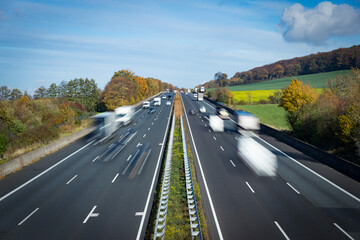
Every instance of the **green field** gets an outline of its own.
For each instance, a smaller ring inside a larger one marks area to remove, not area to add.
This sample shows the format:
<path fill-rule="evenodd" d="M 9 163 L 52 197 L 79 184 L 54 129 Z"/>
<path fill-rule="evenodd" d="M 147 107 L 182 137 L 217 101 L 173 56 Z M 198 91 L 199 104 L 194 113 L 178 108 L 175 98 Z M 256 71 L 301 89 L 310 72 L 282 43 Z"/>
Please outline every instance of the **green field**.
<path fill-rule="evenodd" d="M 275 104 L 265 104 L 261 105 L 241 105 L 236 106 L 236 110 L 244 110 L 253 114 L 260 118 L 261 123 L 268 125 L 280 130 L 289 130 L 291 129 L 286 120 L 286 111 L 281 107 L 276 107 L 279 105 Z"/>
<path fill-rule="evenodd" d="M 339 75 L 349 74 L 352 70 L 341 70 L 337 71 L 323 73 L 313 74 L 297 76 L 287 77 L 254 83 L 239 85 L 227 87 L 230 91 L 246 91 L 261 90 L 282 89 L 290 84 L 292 79 L 296 78 L 304 82 L 305 84 L 310 83 L 310 87 L 311 86 L 315 88 L 320 88 L 327 87 L 327 80 L 334 78 Z"/>

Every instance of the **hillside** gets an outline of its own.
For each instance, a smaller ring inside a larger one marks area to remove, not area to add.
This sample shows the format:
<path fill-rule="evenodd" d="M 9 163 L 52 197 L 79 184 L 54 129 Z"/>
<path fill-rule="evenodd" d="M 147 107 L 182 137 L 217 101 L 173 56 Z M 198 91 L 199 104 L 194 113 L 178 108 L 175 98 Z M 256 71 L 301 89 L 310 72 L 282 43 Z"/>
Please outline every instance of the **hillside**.
<path fill-rule="evenodd" d="M 262 81 L 266 81 L 286 77 L 301 76 L 311 74 L 323 73 L 344 70 L 349 70 L 353 68 L 360 68 L 360 44 L 349 48 L 341 48 L 328 52 L 321 52 L 301 57 L 278 61 L 273 63 L 242 72 L 237 72 L 232 78 L 228 79 L 226 74 L 219 73 L 215 74 L 215 79 L 204 84 L 206 89 L 252 83 Z"/>
<path fill-rule="evenodd" d="M 292 79 L 296 78 L 301 81 L 302 81 L 306 84 L 308 83 L 314 88 L 320 88 L 327 87 L 327 81 L 334 78 L 339 75 L 349 74 L 352 70 L 341 70 L 337 71 L 329 72 L 325 73 L 311 74 L 299 76 L 286 77 L 265 81 L 238 85 L 226 87 L 232 91 L 246 91 L 263 90 L 267 90 L 280 89 L 290 84 Z"/>

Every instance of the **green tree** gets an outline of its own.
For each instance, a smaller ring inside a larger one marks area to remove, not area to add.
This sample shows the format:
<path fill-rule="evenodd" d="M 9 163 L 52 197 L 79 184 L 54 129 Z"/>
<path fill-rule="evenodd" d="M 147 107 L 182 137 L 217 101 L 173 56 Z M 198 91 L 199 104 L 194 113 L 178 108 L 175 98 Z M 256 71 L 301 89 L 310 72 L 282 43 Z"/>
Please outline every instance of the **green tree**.
<path fill-rule="evenodd" d="M 19 89 L 15 88 L 16 89 L 12 89 L 11 94 L 10 92 L 9 100 L 16 100 L 21 98 L 22 97 L 22 93 Z"/>
<path fill-rule="evenodd" d="M 45 87 L 43 86 L 40 87 L 35 90 L 34 99 L 44 98 L 48 97 L 47 91 Z"/>
<path fill-rule="evenodd" d="M 11 91 L 7 86 L 1 86 L 0 89 L 0 100 L 9 100 L 10 95 Z"/>
<path fill-rule="evenodd" d="M 48 93 L 48 97 L 51 98 L 55 98 L 59 96 L 59 90 L 58 86 L 54 83 L 52 83 L 49 87 L 47 91 Z"/>

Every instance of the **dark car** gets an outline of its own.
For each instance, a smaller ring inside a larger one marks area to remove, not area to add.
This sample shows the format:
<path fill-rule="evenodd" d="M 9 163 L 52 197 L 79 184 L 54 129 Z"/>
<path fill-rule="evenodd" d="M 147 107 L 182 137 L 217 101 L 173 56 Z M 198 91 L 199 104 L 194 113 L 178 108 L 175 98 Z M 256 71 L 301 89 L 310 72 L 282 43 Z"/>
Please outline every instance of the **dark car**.
<path fill-rule="evenodd" d="M 194 109 L 190 109 L 189 112 L 191 115 L 194 115 L 198 112 Z"/>
<path fill-rule="evenodd" d="M 155 112 L 156 111 L 154 107 L 150 107 L 147 113 L 149 114 L 150 113 L 151 114 Z"/>

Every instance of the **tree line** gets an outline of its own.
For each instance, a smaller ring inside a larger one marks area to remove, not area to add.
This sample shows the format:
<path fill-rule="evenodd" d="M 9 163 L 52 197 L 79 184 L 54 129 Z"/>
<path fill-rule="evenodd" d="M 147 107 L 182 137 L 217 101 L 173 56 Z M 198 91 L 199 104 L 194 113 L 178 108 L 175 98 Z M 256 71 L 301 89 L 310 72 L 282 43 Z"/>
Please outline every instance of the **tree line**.
<path fill-rule="evenodd" d="M 292 134 L 298 138 L 327 150 L 336 151 L 334 152 L 360 165 L 360 70 L 354 70 L 348 75 L 341 75 L 328 82 L 329 88 L 325 89 L 323 93 L 319 94 L 311 87 L 296 79 L 292 80 L 291 84 L 284 89 L 281 94 L 279 106 L 283 107 L 287 112 L 287 119 L 293 130 Z"/>
<path fill-rule="evenodd" d="M 36 89 L 32 96 L 25 91 L 24 93 L 17 88 L 11 89 L 6 86 L 0 87 L 0 162 L 6 160 L 13 158 L 42 144 L 45 144 L 58 138 L 61 134 L 73 132 L 77 127 L 84 126 L 89 123 L 88 117 L 94 114 L 94 112 L 112 110 L 123 105 L 131 105 L 141 100 L 165 90 L 168 89 L 172 91 L 175 87 L 172 85 L 153 78 L 145 78 L 135 75 L 133 72 L 126 70 L 117 71 L 103 91 L 99 89 L 95 80 L 86 78 L 78 78 L 68 81 L 63 81 L 59 84 L 52 83 L 48 88 L 42 86 Z"/>
<path fill-rule="evenodd" d="M 132 72 L 128 70 L 120 70 L 122 71 L 115 72 L 110 82 L 106 86 L 100 97 L 100 100 L 104 107 L 109 110 L 113 110 L 120 106 L 127 105 L 131 105 L 136 103 L 151 96 L 167 89 L 172 91 L 176 88 L 172 84 L 166 83 L 158 79 L 150 78 L 145 78 L 136 75 Z"/>
<path fill-rule="evenodd" d="M 270 80 L 276 78 L 310 74 L 342 70 L 348 70 L 354 68 L 360 68 L 360 45 L 355 45 L 349 48 L 341 48 L 328 52 L 321 52 L 302 57 L 298 57 L 280 61 L 259 67 L 254 68 L 250 70 L 242 72 L 238 72 L 231 78 L 229 80 L 227 74 L 218 72 L 214 75 L 214 79 L 204 84 L 206 88 L 213 88 L 244 84 L 260 81 Z"/>

